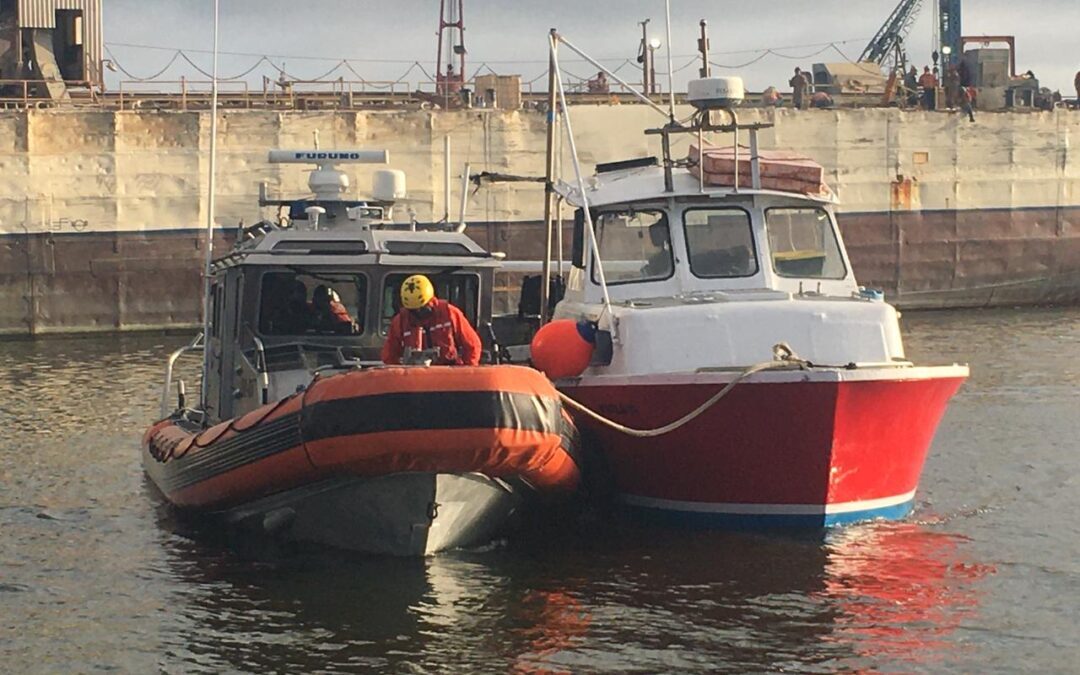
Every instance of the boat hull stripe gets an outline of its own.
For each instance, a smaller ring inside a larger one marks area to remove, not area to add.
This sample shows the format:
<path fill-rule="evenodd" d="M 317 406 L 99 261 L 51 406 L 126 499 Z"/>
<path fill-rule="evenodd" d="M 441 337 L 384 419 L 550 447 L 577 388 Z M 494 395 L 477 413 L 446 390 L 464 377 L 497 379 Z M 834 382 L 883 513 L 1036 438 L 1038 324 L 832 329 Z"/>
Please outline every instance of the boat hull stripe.
<path fill-rule="evenodd" d="M 762 527 L 826 527 L 882 518 L 887 519 L 902 518 L 910 512 L 914 503 L 914 490 L 905 494 L 884 498 L 832 504 L 786 504 L 708 503 L 682 502 L 629 495 L 620 495 L 620 500 L 627 507 L 654 519 L 686 525 L 757 528 Z"/>
<path fill-rule="evenodd" d="M 197 484 L 311 442 L 333 438 L 399 431 L 432 431 L 470 429 L 504 429 L 550 433 L 567 437 L 569 424 L 561 415 L 561 407 L 557 399 L 528 394 L 494 391 L 465 391 L 457 392 L 394 393 L 347 398 L 321 402 L 270 421 L 151 469 L 157 475 L 159 487 L 168 494 Z M 568 438 L 562 446 L 580 466 L 575 439 Z"/>
<path fill-rule="evenodd" d="M 625 494 L 620 498 L 626 503 L 632 505 L 674 511 L 707 513 L 748 514 L 763 515 L 817 515 L 836 514 L 885 508 L 911 501 L 914 497 L 914 490 L 904 494 L 885 498 L 828 504 L 764 504 L 742 503 L 707 503 L 658 499 Z"/>

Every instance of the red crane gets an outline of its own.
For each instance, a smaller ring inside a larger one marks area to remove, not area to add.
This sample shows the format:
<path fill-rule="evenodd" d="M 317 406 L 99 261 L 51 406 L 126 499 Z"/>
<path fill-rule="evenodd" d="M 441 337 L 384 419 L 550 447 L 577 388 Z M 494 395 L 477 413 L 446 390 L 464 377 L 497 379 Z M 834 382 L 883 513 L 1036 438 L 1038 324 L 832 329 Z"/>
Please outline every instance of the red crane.
<path fill-rule="evenodd" d="M 447 97 L 458 93 L 464 84 L 466 50 L 464 44 L 463 0 L 440 0 L 440 16 L 436 76 L 436 94 Z M 448 31 L 452 31 L 446 42 L 445 58 L 446 68 L 443 72 L 444 54 L 444 34 Z M 455 71 L 454 56 L 459 57 L 459 68 Z"/>

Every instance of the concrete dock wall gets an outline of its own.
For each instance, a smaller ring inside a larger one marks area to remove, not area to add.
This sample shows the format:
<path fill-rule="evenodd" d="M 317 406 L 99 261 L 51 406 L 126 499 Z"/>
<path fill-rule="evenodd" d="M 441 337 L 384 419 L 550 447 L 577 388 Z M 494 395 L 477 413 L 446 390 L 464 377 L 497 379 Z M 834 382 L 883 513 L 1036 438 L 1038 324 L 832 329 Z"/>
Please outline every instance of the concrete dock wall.
<path fill-rule="evenodd" d="M 762 134 L 762 146 L 795 148 L 822 163 L 841 202 L 841 223 L 860 281 L 881 287 L 901 306 L 967 306 L 1080 300 L 1080 155 L 1073 146 L 1080 140 L 1080 112 L 979 114 L 974 125 L 961 115 L 881 109 L 796 111 L 749 109 L 740 114 L 742 121 L 771 121 L 777 126 Z M 0 113 L 0 333 L 21 334 L 166 326 L 198 322 L 201 249 L 198 230 L 205 226 L 210 114 L 191 112 L 28 112 Z M 250 224 L 273 213 L 256 209 L 259 182 L 267 182 L 271 194 L 292 197 L 306 195 L 306 166 L 266 164 L 269 148 L 310 148 L 317 130 L 322 148 L 388 148 L 392 166 L 408 173 L 409 199 L 396 209 L 396 219 L 440 219 L 444 209 L 443 138 L 451 137 L 451 218 L 457 218 L 461 174 L 467 161 L 473 170 L 538 176 L 543 172 L 545 117 L 540 111 L 470 111 L 452 112 L 293 112 L 233 111 L 220 113 L 217 222 L 226 237 L 240 221 Z M 470 192 L 467 211 L 471 234 L 484 245 L 519 259 L 537 259 L 541 250 L 542 187 L 533 183 L 502 183 Z M 586 171 L 595 163 L 660 153 L 640 130 L 664 121 L 642 105 L 573 106 L 570 111 Z M 373 166 L 346 166 L 358 196 L 368 192 Z M 564 174 L 573 174 L 567 157 Z"/>

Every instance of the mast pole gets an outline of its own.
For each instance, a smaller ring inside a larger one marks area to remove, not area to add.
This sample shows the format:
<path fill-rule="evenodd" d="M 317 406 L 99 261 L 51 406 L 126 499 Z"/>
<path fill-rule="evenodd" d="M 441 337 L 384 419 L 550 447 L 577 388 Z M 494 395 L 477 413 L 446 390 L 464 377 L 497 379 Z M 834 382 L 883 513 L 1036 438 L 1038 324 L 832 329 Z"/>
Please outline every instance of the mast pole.
<path fill-rule="evenodd" d="M 218 125 L 218 74 L 219 40 L 219 0 L 213 0 L 213 62 L 212 71 L 210 148 L 206 234 L 206 252 L 204 272 L 203 335 L 204 355 L 201 388 L 201 405 L 205 411 L 208 403 L 207 396 L 211 351 L 210 346 L 211 310 L 212 304 L 210 295 L 213 254 L 214 223 L 215 215 L 217 129 Z"/>
<path fill-rule="evenodd" d="M 699 71 L 700 78 L 709 78 L 711 75 L 711 66 L 709 62 L 709 42 L 707 28 L 707 21 L 703 19 L 699 22 L 700 30 L 700 35 L 698 45 L 702 60 L 702 66 Z"/>
<path fill-rule="evenodd" d="M 557 79 L 557 64 L 556 55 L 559 41 L 556 29 L 552 28 L 549 34 L 548 110 L 546 136 L 546 162 L 544 216 L 545 226 L 545 250 L 543 264 L 541 287 L 540 320 L 541 326 L 549 320 L 548 310 L 550 287 L 553 230 L 555 226 L 555 193 L 554 189 L 555 171 L 555 151 L 556 123 L 558 112 Z"/>
<path fill-rule="evenodd" d="M 669 114 L 671 123 L 675 123 L 675 103 L 674 78 L 674 71 L 672 51 L 671 12 L 671 0 L 666 0 L 666 36 L 667 40 L 666 51 L 668 66 L 669 94 Z"/>

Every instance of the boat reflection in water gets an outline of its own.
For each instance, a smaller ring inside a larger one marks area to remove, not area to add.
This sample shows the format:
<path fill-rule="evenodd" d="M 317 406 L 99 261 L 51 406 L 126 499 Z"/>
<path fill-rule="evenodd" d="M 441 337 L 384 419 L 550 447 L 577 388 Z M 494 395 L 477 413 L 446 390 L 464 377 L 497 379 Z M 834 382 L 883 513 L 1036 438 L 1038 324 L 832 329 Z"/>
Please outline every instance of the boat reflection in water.
<path fill-rule="evenodd" d="M 184 666 L 215 670 L 272 671 L 287 663 L 294 670 L 438 671 L 449 667 L 458 672 L 753 672 L 782 669 L 797 672 L 932 670 L 971 663 L 955 631 L 979 613 L 981 579 L 993 569 L 970 561 L 963 538 L 921 524 L 875 524 L 848 528 L 827 537 L 784 537 L 740 533 L 671 531 L 627 526 L 601 531 L 543 534 L 484 549 L 410 561 L 323 551 L 266 563 L 243 562 L 204 541 L 172 537 L 166 545 L 172 575 L 180 582 L 175 612 L 161 648 Z"/>
<path fill-rule="evenodd" d="M 875 525 L 836 532 L 827 542 L 824 597 L 839 610 L 831 640 L 850 644 L 865 665 L 891 663 L 899 667 L 932 670 L 964 657 L 956 651 L 964 648 L 952 636 L 965 622 L 976 623 L 981 596 L 976 582 L 995 571 L 994 567 L 967 560 L 962 550 L 967 538 L 929 529 L 924 525 L 901 523 Z"/>

